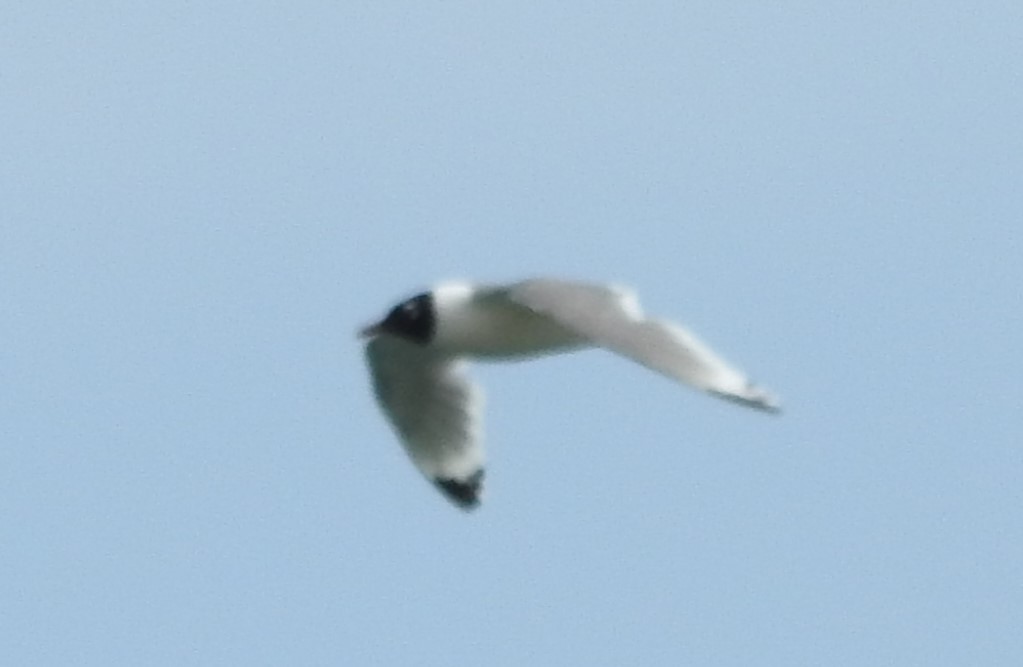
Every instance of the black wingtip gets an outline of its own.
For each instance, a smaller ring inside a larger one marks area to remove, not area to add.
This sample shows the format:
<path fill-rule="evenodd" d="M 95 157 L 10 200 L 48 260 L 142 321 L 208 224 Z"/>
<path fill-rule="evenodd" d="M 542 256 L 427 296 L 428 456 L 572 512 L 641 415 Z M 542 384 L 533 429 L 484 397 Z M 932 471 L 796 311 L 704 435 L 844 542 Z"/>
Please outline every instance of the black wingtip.
<path fill-rule="evenodd" d="M 749 396 L 727 393 L 718 391 L 711 389 L 706 390 L 708 393 L 719 398 L 741 405 L 759 410 L 763 412 L 774 414 L 781 414 L 782 408 L 778 399 L 764 391 L 754 388 L 756 391 L 751 391 Z"/>
<path fill-rule="evenodd" d="M 468 511 L 477 508 L 480 504 L 482 493 L 484 473 L 484 469 L 479 469 L 463 480 L 448 478 L 437 478 L 433 480 L 435 484 L 449 500 L 464 510 Z"/>

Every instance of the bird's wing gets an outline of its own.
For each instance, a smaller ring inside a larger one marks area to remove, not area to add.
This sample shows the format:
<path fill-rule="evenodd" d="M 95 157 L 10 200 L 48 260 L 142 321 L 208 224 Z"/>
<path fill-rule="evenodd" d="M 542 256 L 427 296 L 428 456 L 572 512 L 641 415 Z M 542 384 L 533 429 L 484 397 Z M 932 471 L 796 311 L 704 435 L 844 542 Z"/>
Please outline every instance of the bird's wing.
<path fill-rule="evenodd" d="M 437 355 L 418 345 L 387 335 L 380 335 L 367 342 L 366 355 L 378 403 L 396 431 L 406 451 L 419 470 L 452 502 L 468 511 L 479 505 L 483 488 L 484 454 L 481 439 L 482 392 L 467 378 L 461 361 Z"/>
<path fill-rule="evenodd" d="M 505 291 L 508 299 L 540 315 L 548 317 L 567 329 L 605 348 L 628 357 L 649 368 L 674 379 L 685 382 L 714 395 L 762 410 L 777 411 L 780 405 L 768 392 L 752 383 L 745 375 L 721 358 L 689 331 L 677 324 L 645 318 L 634 293 L 620 288 L 548 279 L 532 279 L 512 285 Z"/>

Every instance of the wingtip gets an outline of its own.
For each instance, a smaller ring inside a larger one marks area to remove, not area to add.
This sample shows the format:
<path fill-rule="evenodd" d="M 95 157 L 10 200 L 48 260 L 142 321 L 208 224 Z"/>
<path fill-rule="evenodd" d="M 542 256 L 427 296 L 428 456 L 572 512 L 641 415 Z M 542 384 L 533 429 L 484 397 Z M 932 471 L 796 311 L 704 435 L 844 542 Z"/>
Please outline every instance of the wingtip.
<path fill-rule="evenodd" d="M 783 408 L 779 398 L 763 390 L 759 390 L 759 395 L 754 400 L 753 408 L 754 406 L 765 412 L 773 414 L 782 414 Z"/>
<path fill-rule="evenodd" d="M 484 469 L 479 469 L 463 480 L 451 478 L 434 478 L 433 482 L 446 498 L 461 509 L 471 511 L 479 507 L 481 503 L 483 488 Z"/>
<path fill-rule="evenodd" d="M 767 392 L 755 387 L 750 387 L 745 394 L 738 394 L 728 393 L 709 389 L 709 393 L 719 398 L 764 412 L 772 414 L 780 414 L 782 411 L 782 406 L 778 398 Z"/>
<path fill-rule="evenodd" d="M 779 398 L 769 391 L 749 381 L 746 387 L 743 397 L 749 406 L 772 414 L 780 414 L 782 411 L 782 406 Z"/>

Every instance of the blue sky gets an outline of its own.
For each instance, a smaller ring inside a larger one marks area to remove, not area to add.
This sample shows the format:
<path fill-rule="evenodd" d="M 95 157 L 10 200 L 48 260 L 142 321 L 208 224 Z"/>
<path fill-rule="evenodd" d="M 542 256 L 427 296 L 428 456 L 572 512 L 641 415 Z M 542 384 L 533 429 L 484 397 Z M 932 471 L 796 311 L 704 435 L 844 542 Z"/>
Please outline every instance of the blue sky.
<path fill-rule="evenodd" d="M 1023 656 L 1023 527 L 1019 379 L 1022 375 L 1023 13 L 1018 3 L 464 3 L 98 3 L 25 3 L 2 10 L 0 29 L 0 655 L 17 665 L 446 665 L 463 661 L 491 665 L 1017 665 Z M 454 510 L 416 475 L 373 403 L 355 330 L 400 298 L 443 277 L 498 281 L 549 274 L 633 285 L 650 312 L 678 318 L 786 400 L 778 419 L 703 397 L 600 351 L 474 371 L 488 390 L 489 487 L 485 507 L 470 516 Z"/>

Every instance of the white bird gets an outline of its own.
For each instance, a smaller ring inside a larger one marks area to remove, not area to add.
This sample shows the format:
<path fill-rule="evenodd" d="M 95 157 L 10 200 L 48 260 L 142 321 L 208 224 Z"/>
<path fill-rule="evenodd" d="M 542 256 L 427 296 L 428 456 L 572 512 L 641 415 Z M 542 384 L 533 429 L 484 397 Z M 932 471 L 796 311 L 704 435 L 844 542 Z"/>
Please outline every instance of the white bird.
<path fill-rule="evenodd" d="M 776 399 L 753 383 L 685 329 L 673 323 L 644 317 L 633 292 L 617 287 L 548 279 L 532 279 L 512 284 L 477 286 L 449 281 L 399 303 L 382 320 L 359 331 L 367 339 L 366 354 L 377 401 L 392 424 L 414 464 L 452 502 L 466 511 L 478 507 L 483 489 L 484 455 L 481 434 L 482 393 L 465 372 L 466 359 L 514 360 L 596 346 L 616 352 L 662 374 L 722 398 L 772 413 L 780 410 Z"/>

